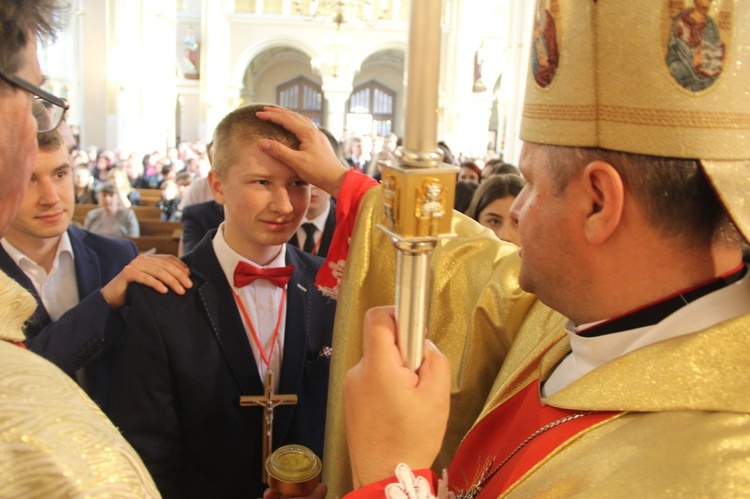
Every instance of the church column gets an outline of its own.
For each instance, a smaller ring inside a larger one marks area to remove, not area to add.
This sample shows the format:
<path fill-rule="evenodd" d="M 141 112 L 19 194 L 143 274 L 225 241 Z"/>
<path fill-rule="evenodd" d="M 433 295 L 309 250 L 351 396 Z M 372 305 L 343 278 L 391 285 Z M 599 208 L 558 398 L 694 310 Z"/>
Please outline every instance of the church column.
<path fill-rule="evenodd" d="M 322 76 L 322 88 L 326 102 L 326 119 L 325 126 L 336 138 L 341 138 L 345 129 L 346 109 L 346 103 L 352 93 L 353 85 L 354 71 L 338 71 L 336 75 L 331 71 L 321 70 Z"/>
<path fill-rule="evenodd" d="M 462 152 L 469 157 L 482 158 L 487 151 L 489 122 L 493 97 L 490 89 L 474 93 L 475 55 L 482 41 L 480 36 L 472 36 L 466 34 L 477 34 L 477 20 L 486 14 L 486 6 L 478 2 L 450 2 L 451 10 L 447 12 L 445 21 L 450 30 L 444 36 L 443 46 L 445 49 L 441 65 L 443 69 L 441 83 L 445 93 L 440 105 L 443 119 L 439 137 L 445 140 L 456 155 Z M 498 57 L 489 47 L 485 47 L 485 55 L 494 57 Z M 490 87 L 495 81 L 489 81 L 485 73 L 485 85 Z"/>
<path fill-rule="evenodd" d="M 139 150 L 149 146 L 161 150 L 175 145 L 176 85 L 177 50 L 176 41 L 176 0 L 143 0 L 141 21 L 143 42 L 142 60 L 149 61 L 140 68 L 145 73 L 141 77 L 142 86 L 140 118 L 142 122 L 141 130 L 133 130 L 128 125 L 128 133 L 133 136 Z"/>
<path fill-rule="evenodd" d="M 239 95 L 229 95 L 227 89 L 227 83 L 230 79 L 229 68 L 229 26 L 227 16 L 234 5 L 233 0 L 202 0 L 200 70 L 201 120 L 200 135 L 210 140 L 213 135 L 215 127 L 231 108 L 230 98 L 235 98 Z"/>
<path fill-rule="evenodd" d="M 529 46 L 533 24 L 535 2 L 528 2 L 524 0 L 513 0 L 510 4 L 507 24 L 509 31 L 507 53 L 507 74 L 516 76 L 505 81 L 509 84 L 505 100 L 507 104 L 506 124 L 504 142 L 504 160 L 517 165 L 520 157 L 522 143 L 519 137 L 529 59 Z"/>
<path fill-rule="evenodd" d="M 174 23 L 175 0 L 142 0 L 138 1 L 108 0 L 105 18 L 105 32 L 95 43 L 104 48 L 106 64 L 92 66 L 106 78 L 104 104 L 88 95 L 88 77 L 83 81 L 86 99 L 85 126 L 83 130 L 85 142 L 110 149 L 121 148 L 126 151 L 141 154 L 147 151 L 163 150 L 174 141 L 174 119 L 175 107 L 174 72 L 176 57 Z M 97 11 L 92 7 L 87 13 L 85 30 L 90 27 L 92 19 L 87 16 Z M 92 65 L 88 59 L 83 64 L 86 69 Z M 100 48 L 86 48 L 97 54 Z"/>
<path fill-rule="evenodd" d="M 81 69 L 81 99 L 76 103 L 80 108 L 76 111 L 80 118 L 81 146 L 86 147 L 90 145 L 104 146 L 106 142 L 106 123 L 107 93 L 108 85 L 105 73 L 102 69 L 106 67 L 108 56 L 108 39 L 107 12 L 110 7 L 110 2 L 104 2 L 100 0 L 81 0 L 80 9 L 76 14 L 79 20 L 80 43 L 81 49 L 77 63 Z"/>

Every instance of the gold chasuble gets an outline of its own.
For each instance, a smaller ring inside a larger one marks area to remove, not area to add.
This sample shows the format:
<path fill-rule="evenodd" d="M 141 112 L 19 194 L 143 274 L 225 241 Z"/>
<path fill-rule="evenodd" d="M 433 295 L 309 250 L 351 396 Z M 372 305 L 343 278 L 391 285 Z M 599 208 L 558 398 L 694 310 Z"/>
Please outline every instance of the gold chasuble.
<path fill-rule="evenodd" d="M 139 456 L 89 397 L 65 374 L 49 362 L 15 343 L 23 341 L 22 327 L 37 306 L 34 298 L 16 282 L 0 271 L 0 498 L 51 497 L 121 497 L 144 498 L 161 497 Z"/>
<path fill-rule="evenodd" d="M 517 279 L 520 263 L 516 247 L 500 240 L 488 230 L 467 217 L 454 212 L 452 229 L 458 236 L 440 243 L 432 256 L 431 269 L 433 278 L 428 329 L 428 336 L 451 361 L 452 371 L 451 415 L 442 450 L 434 466 L 435 471 L 447 467 L 461 440 L 476 419 L 514 338 L 524 319 L 530 331 L 540 335 L 552 330 L 563 333 L 564 318 L 538 302 L 534 296 L 520 290 Z M 376 228 L 382 212 L 382 188 L 376 187 L 369 190 L 360 204 L 338 299 L 330 380 L 323 481 L 329 488 L 329 497 L 340 497 L 353 489 L 343 421 L 342 388 L 345 374 L 362 356 L 361 332 L 364 314 L 371 307 L 394 304 L 396 254 L 390 237 Z"/>
<path fill-rule="evenodd" d="M 750 379 L 745 371 L 750 362 L 750 316 L 746 315 L 699 332 L 666 340 L 632 352 L 593 371 L 551 396 L 540 399 L 543 405 L 575 411 L 621 411 L 612 417 L 585 429 L 544 457 L 525 474 L 503 488 L 507 497 L 643 497 L 645 491 L 670 491 L 669 497 L 750 497 L 750 463 L 747 458 L 750 441 Z M 507 358 L 476 427 L 526 386 L 545 379 L 569 349 L 568 340 L 557 331 L 548 331 L 543 337 L 523 326 Z M 508 455 L 489 456 L 488 452 L 501 448 L 488 433 L 478 448 L 461 448 L 458 454 L 467 454 L 478 460 L 502 462 Z M 476 482 L 479 476 L 463 477 L 453 466 L 449 473 L 449 483 L 461 487 Z"/>

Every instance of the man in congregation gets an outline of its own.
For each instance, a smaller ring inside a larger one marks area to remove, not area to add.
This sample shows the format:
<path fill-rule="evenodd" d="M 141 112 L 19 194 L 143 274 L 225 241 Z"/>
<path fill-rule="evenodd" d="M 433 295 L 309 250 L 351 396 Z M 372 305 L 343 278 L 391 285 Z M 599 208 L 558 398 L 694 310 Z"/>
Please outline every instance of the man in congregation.
<path fill-rule="evenodd" d="M 324 260 L 286 243 L 302 221 L 309 205 L 310 187 L 290 167 L 260 152 L 258 142 L 269 137 L 297 148 L 297 139 L 283 128 L 255 117 L 262 106 L 246 106 L 230 112 L 216 127 L 209 183 L 216 201 L 224 206 L 224 221 L 184 257 L 195 285 L 183 295 L 158 293 L 144 285 L 132 285 L 128 291 L 130 307 L 123 355 L 111 417 L 145 462 L 164 497 L 260 497 L 265 488 L 262 481 L 265 404 L 240 406 L 240 396 L 263 396 L 269 384 L 278 395 L 297 395 L 298 403 L 274 408 L 272 432 L 273 448 L 288 444 L 304 445 L 322 457 L 335 302 L 323 296 L 314 286 L 315 275 Z"/>
<path fill-rule="evenodd" d="M 541 82 L 529 75 L 521 134 L 525 143 L 519 164 L 528 183 L 513 205 L 512 218 L 519 223 L 521 251 L 509 253 L 500 242 L 492 273 L 474 276 L 478 289 L 494 293 L 497 305 L 473 311 L 475 293 L 432 300 L 453 305 L 451 324 L 430 322 L 429 333 L 455 364 L 453 373 L 445 356 L 428 344 L 423 364 L 415 374 L 403 367 L 396 343 L 393 309 L 374 309 L 365 317 L 363 358 L 347 375 L 344 396 L 348 444 L 355 495 L 423 497 L 425 487 L 437 488 L 437 475 L 431 471 L 445 433 L 456 361 L 464 368 L 452 351 L 466 331 L 453 327 L 466 314 L 482 320 L 470 329 L 473 343 L 484 333 L 504 339 L 509 331 L 489 328 L 492 314 L 506 314 L 508 306 L 523 305 L 522 317 L 479 417 L 452 456 L 447 472 L 447 489 L 463 497 L 615 497 L 747 497 L 750 493 L 750 279 L 742 260 L 741 239 L 750 237 L 750 214 L 746 200 L 750 176 L 750 65 L 746 59 L 750 45 L 750 3 L 724 2 L 711 11 L 722 22 L 722 71 L 710 88 L 695 92 L 675 79 L 666 63 L 668 31 L 675 13 L 668 1 L 637 0 L 629 2 L 563 0 L 553 12 L 560 56 L 553 80 Z M 308 121 L 288 111 L 268 109 L 259 115 L 292 130 L 303 142 L 299 152 L 265 140 L 260 148 L 341 199 L 364 182 L 354 173 L 343 172 Z M 459 289 L 442 284 L 450 270 L 440 264 L 461 265 L 461 252 L 472 249 L 461 241 L 446 243 L 434 267 L 438 292 Z M 358 219 L 367 218 L 368 198 L 380 196 L 377 188 L 362 199 Z M 521 286 L 531 297 L 517 302 L 504 301 Z M 347 279 L 358 280 L 368 269 L 366 261 L 362 268 L 348 268 Z M 355 248 L 367 224 L 359 223 L 351 246 Z M 453 222 L 461 239 L 465 218 Z M 341 297 L 357 293 L 342 283 Z M 358 333 L 354 330 L 337 332 L 337 338 Z M 567 317 L 561 321 L 547 306 Z M 489 274 L 495 281 L 482 284 Z"/>
<path fill-rule="evenodd" d="M 181 294 L 191 286 L 188 267 L 173 255 L 139 255 L 134 243 L 126 239 L 100 236 L 71 225 L 75 202 L 69 156 L 61 135 L 56 129 L 36 135 L 39 149 L 33 169 L 30 183 L 19 210 L 0 242 L 0 269 L 28 290 L 37 300 L 37 309 L 26 325 L 26 344 L 29 349 L 53 362 L 65 372 L 75 377 L 90 397 L 106 411 L 114 389 L 112 362 L 124 340 L 126 292 L 129 282 L 142 282 L 163 293 L 169 289 Z"/>
<path fill-rule="evenodd" d="M 138 456 L 90 399 L 72 380 L 50 362 L 23 348 L 23 326 L 38 306 L 33 296 L 0 271 L 0 423 L 0 467 L 2 474 L 0 497 L 39 497 L 52 495 L 79 496 L 106 495 L 128 497 L 155 497 L 158 492 Z M 39 131 L 53 130 L 59 123 L 67 106 L 65 101 L 39 88 L 43 81 L 36 52 L 36 42 L 55 38 L 58 20 L 66 13 L 55 0 L 0 0 L 0 235 L 4 234 L 22 202 L 31 176 L 37 151 L 37 124 L 31 108 L 38 98 L 51 104 L 50 119 L 40 126 Z"/>

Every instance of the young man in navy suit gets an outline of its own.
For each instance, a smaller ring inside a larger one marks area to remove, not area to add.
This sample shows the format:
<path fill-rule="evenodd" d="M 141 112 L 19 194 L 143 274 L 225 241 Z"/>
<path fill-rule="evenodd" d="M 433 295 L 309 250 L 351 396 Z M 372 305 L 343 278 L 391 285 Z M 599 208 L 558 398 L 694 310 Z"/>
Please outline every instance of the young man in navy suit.
<path fill-rule="evenodd" d="M 311 185 L 311 198 L 309 207 L 304 221 L 289 242 L 305 251 L 326 258 L 330 246 L 332 237 L 336 227 L 336 215 L 335 203 L 330 195 L 321 189 Z"/>
<path fill-rule="evenodd" d="M 213 164 L 208 178 L 215 200 L 224 206 L 225 221 L 183 258 L 190 268 L 194 286 L 183 295 L 157 293 L 143 285 L 129 287 L 131 309 L 112 419 L 142 457 L 164 497 L 261 497 L 266 487 L 261 479 L 264 410 L 260 407 L 240 407 L 240 397 L 263 395 L 267 372 L 273 371 L 275 394 L 297 394 L 299 403 L 275 408 L 273 422 L 273 448 L 290 443 L 305 445 L 322 457 L 332 336 L 335 304 L 314 288 L 314 279 L 323 259 L 286 244 L 305 216 L 310 197 L 310 187 L 291 168 L 261 152 L 257 143 L 268 137 L 298 148 L 297 138 L 279 126 L 256 118 L 263 106 L 247 106 L 233 111 L 222 120 L 215 131 Z"/>
<path fill-rule="evenodd" d="M 195 247 L 211 229 L 217 228 L 224 219 L 224 206 L 213 200 L 203 202 L 189 205 L 185 207 L 182 213 L 182 230 L 180 244 L 180 257 L 192 251 Z"/>
<path fill-rule="evenodd" d="M 37 309 L 25 326 L 27 348 L 51 361 L 75 378 L 93 400 L 106 410 L 114 389 L 113 382 L 112 355 L 121 346 L 125 323 L 125 306 L 126 288 L 130 282 L 141 282 L 153 287 L 159 292 L 166 293 L 168 287 L 181 294 L 190 284 L 187 266 L 173 256 L 139 256 L 135 245 L 127 240 L 99 236 L 71 225 L 74 208 L 74 194 L 69 156 L 61 134 L 55 130 L 37 135 L 39 151 L 34 164 L 31 180 L 19 210 L 0 243 L 0 269 L 28 290 L 37 300 Z"/>

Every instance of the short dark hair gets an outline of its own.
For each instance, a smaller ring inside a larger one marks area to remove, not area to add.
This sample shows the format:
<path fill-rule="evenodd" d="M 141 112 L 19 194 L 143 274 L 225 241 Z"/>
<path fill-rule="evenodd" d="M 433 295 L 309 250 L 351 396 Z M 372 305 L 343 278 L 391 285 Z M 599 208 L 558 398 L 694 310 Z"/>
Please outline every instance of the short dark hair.
<path fill-rule="evenodd" d="M 345 167 L 349 168 L 349 164 L 344 157 L 341 145 L 339 142 L 331 132 L 325 128 L 319 126 L 319 130 L 325 135 L 332 147 L 337 158 Z"/>
<path fill-rule="evenodd" d="M 505 162 L 501 159 L 496 158 L 491 160 L 486 163 L 484 169 L 487 170 L 487 174 L 485 176 L 501 174 L 510 174 L 521 175 L 520 171 L 515 165 Z"/>
<path fill-rule="evenodd" d="M 477 175 L 481 177 L 481 168 L 473 161 L 463 161 L 459 166 L 459 168 L 466 168 L 470 169 L 476 173 Z"/>
<path fill-rule="evenodd" d="M 111 194 L 117 194 L 117 189 L 114 183 L 109 181 L 100 183 L 96 189 L 97 194 L 102 194 L 106 193 Z"/>
<path fill-rule="evenodd" d="M 60 148 L 65 146 L 63 138 L 57 128 L 49 131 L 43 132 L 37 134 L 37 141 L 39 150 L 50 152 L 56 151 Z"/>
<path fill-rule="evenodd" d="M 466 213 L 471 203 L 473 196 L 479 185 L 475 182 L 462 180 L 463 181 L 456 181 L 454 205 L 454 209 L 462 213 Z"/>
<path fill-rule="evenodd" d="M 479 186 L 475 192 L 466 214 L 475 220 L 478 220 L 479 214 L 491 203 L 496 200 L 510 196 L 517 197 L 525 185 L 525 181 L 520 176 L 512 174 L 503 174 L 499 175 L 492 175 L 483 181 Z"/>
<path fill-rule="evenodd" d="M 238 144 L 253 145 L 258 143 L 263 139 L 269 138 L 277 141 L 294 149 L 299 149 L 299 141 L 295 135 L 276 123 L 259 119 L 255 114 L 270 105 L 254 104 L 241 107 L 227 114 L 217 126 L 214 133 L 211 164 L 213 170 L 217 172 L 220 177 L 224 177 L 229 167 L 233 163 Z"/>
<path fill-rule="evenodd" d="M 704 174 L 698 160 L 655 156 L 622 152 L 599 148 L 554 146 L 546 145 L 555 195 L 561 195 L 571 180 L 582 172 L 587 165 L 596 160 L 607 162 L 618 171 L 625 187 L 634 196 L 648 221 L 665 237 L 675 237 L 690 245 L 709 245 L 713 240 L 738 241 L 740 236 L 725 214 L 722 205 Z"/>
<path fill-rule="evenodd" d="M 21 68 L 21 53 L 28 43 L 36 43 L 35 39 L 30 39 L 29 34 L 43 41 L 55 41 L 57 31 L 61 28 L 61 22 L 64 12 L 67 8 L 67 4 L 63 4 L 58 0 L 1 0 L 0 5 L 0 70 L 8 74 L 14 74 Z"/>

